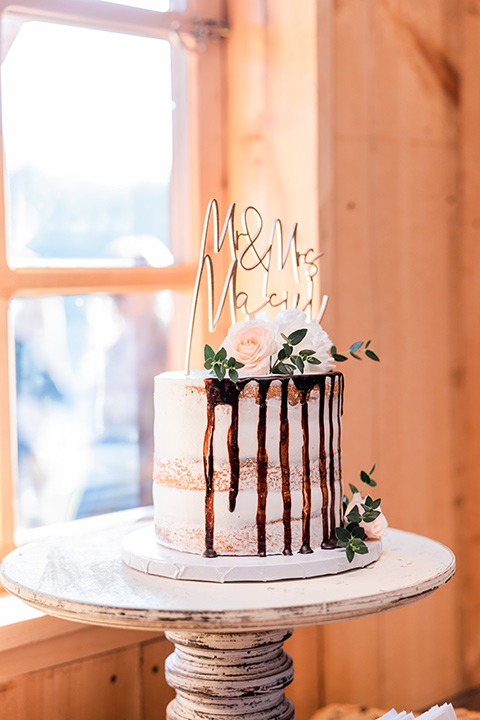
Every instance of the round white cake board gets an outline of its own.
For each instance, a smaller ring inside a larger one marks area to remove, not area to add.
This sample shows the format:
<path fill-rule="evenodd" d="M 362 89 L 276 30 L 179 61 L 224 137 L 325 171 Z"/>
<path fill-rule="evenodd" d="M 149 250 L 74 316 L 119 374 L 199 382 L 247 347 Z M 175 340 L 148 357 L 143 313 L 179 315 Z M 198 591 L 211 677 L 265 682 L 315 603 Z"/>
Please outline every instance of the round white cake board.
<path fill-rule="evenodd" d="M 335 574 L 366 566 L 379 558 L 382 551 L 382 541 L 366 541 L 369 552 L 363 555 L 355 554 L 354 560 L 350 564 L 343 549 L 324 550 L 318 549 L 310 554 L 295 554 L 291 556 L 278 555 L 265 557 L 253 556 L 219 556 L 212 559 L 163 547 L 157 542 L 153 525 L 140 529 L 130 533 L 122 540 L 122 560 L 130 567 L 150 575 L 156 575 L 173 579 L 206 581 L 211 582 L 262 582 L 293 579 L 302 579 Z"/>

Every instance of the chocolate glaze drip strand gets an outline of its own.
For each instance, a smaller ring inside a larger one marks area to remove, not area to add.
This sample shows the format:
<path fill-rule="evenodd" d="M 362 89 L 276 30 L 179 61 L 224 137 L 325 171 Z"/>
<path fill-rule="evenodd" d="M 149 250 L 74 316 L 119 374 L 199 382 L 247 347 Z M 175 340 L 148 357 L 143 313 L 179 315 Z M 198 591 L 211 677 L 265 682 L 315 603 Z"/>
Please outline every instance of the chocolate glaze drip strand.
<path fill-rule="evenodd" d="M 303 470 L 302 493 L 303 498 L 302 517 L 302 546 L 299 552 L 303 554 L 308 554 L 313 552 L 310 545 L 311 496 L 310 462 L 309 453 L 309 435 L 308 406 L 305 392 L 301 393 L 301 418 L 303 437 L 302 457 L 303 461 Z"/>
<path fill-rule="evenodd" d="M 319 402 L 319 469 L 320 485 L 322 500 L 321 512 L 322 530 L 322 536 L 324 539 L 321 546 L 325 549 L 325 541 L 328 537 L 328 490 L 327 483 L 326 460 L 325 433 L 325 398 L 326 386 L 325 376 L 319 386 L 320 393 Z"/>
<path fill-rule="evenodd" d="M 289 378 L 284 378 L 281 383 L 280 433 L 279 452 L 282 480 L 283 515 L 284 537 L 284 555 L 292 555 L 291 506 L 290 472 L 289 461 L 289 432 L 288 409 L 288 390 Z"/>
<path fill-rule="evenodd" d="M 213 438 L 215 423 L 215 403 L 211 401 L 210 395 L 207 390 L 207 426 L 205 434 L 203 452 L 204 473 L 206 482 L 205 505 L 205 549 L 203 555 L 206 557 L 215 557 L 216 553 L 213 548 L 214 536 L 214 497 L 213 476 L 214 470 L 213 447 Z"/>
<path fill-rule="evenodd" d="M 330 525 L 328 535 L 322 544 L 322 548 L 331 548 L 336 546 L 335 529 L 335 500 L 336 496 L 335 487 L 335 473 L 334 450 L 333 423 L 334 390 L 335 386 L 335 376 L 332 376 L 330 381 L 329 392 L 328 418 L 329 440 L 329 478 L 330 500 Z"/>
<path fill-rule="evenodd" d="M 304 376 L 294 377 L 293 381 L 300 395 L 302 432 L 303 436 L 302 455 L 303 466 L 302 495 L 303 502 L 302 509 L 302 546 L 299 552 L 303 554 L 308 554 L 313 552 L 310 545 L 311 503 L 311 482 L 310 471 L 309 438 L 308 399 L 311 391 L 318 383 L 318 376 Z"/>
<path fill-rule="evenodd" d="M 339 399 L 337 417 L 337 426 L 338 430 L 337 441 L 337 466 L 341 473 L 342 463 L 342 447 L 341 443 L 342 437 L 342 428 L 341 417 L 343 413 L 343 400 L 344 380 L 343 375 L 339 375 L 338 379 Z M 343 498 L 341 493 L 340 493 L 338 505 L 339 518 L 342 518 L 342 512 Z"/>
<path fill-rule="evenodd" d="M 257 527 L 257 538 L 258 556 L 266 556 L 266 507 L 268 487 L 267 482 L 268 458 L 266 448 L 266 426 L 267 410 L 266 397 L 270 383 L 270 381 L 258 381 L 259 409 L 259 415 L 257 431 L 257 511 L 256 519 Z"/>

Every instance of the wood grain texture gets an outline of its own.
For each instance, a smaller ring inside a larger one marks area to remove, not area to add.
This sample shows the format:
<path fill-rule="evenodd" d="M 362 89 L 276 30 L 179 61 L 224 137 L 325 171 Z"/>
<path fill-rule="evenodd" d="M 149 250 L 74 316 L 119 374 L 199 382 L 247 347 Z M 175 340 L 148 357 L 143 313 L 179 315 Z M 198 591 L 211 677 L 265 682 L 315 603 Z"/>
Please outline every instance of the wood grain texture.
<path fill-rule="evenodd" d="M 461 1 L 462 45 L 461 65 L 462 99 L 460 116 L 461 204 L 461 231 L 458 244 L 460 272 L 460 309 L 459 321 L 460 331 L 459 346 L 462 361 L 460 374 L 461 394 L 459 402 L 463 409 L 460 439 L 462 449 L 461 466 L 463 482 L 460 498 L 462 513 L 462 554 L 460 558 L 460 573 L 462 588 L 461 609 L 462 613 L 461 636 L 462 656 L 464 660 L 464 669 L 468 688 L 480 683 L 480 574 L 478 560 L 480 545 L 479 520 L 473 503 L 468 500 L 478 495 L 480 456 L 480 425 L 479 418 L 480 396 L 480 378 L 478 370 L 478 360 L 480 349 L 480 147 L 480 75 L 478 71 L 480 60 L 480 4 L 477 0 Z"/>
<path fill-rule="evenodd" d="M 335 288 L 332 300 L 335 335 L 345 343 L 371 335 L 382 358 L 380 367 L 346 367 L 346 389 L 344 444 L 344 472 L 347 480 L 376 461 L 380 492 L 390 523 L 439 538 L 456 549 L 458 518 L 456 506 L 454 422 L 456 401 L 455 362 L 454 246 L 456 225 L 458 81 L 455 68 L 458 25 L 454 4 L 439 2 L 341 2 L 336 5 L 334 74 L 335 94 Z M 349 664 L 341 677 L 336 663 L 327 665 L 327 698 L 376 705 L 423 706 L 453 692 L 461 681 L 456 642 L 458 628 L 456 594 L 453 590 L 426 604 L 397 615 L 326 629 L 326 654 L 340 646 L 350 655 L 360 642 L 369 672 L 365 679 Z M 442 630 L 442 643 L 436 648 L 439 626 Z"/>
<path fill-rule="evenodd" d="M 476 0 L 329 0 L 302 4 L 307 16 L 292 18 L 285 3 L 242 2 L 230 1 L 229 10 L 234 33 L 229 51 L 229 76 L 233 82 L 229 105 L 229 169 L 231 199 L 250 197 L 280 213 L 286 202 L 296 220 L 314 217 L 310 226 L 323 253 L 323 287 L 331 297 L 324 325 L 339 347 L 371 337 L 382 359 L 381 364 L 345 363 L 346 391 L 343 444 L 345 480 L 355 482 L 359 472 L 376 462 L 380 493 L 390 524 L 439 538 L 457 552 L 466 575 L 437 596 L 397 613 L 329 626 L 319 630 L 318 678 L 326 702 L 358 702 L 379 707 L 424 707 L 480 681 L 479 601 L 480 581 L 476 560 L 480 537 L 475 507 L 467 499 L 476 496 L 480 461 L 480 383 L 478 379 L 480 283 L 479 273 L 480 113 L 480 3 Z M 303 48 L 305 62 L 293 89 L 278 97 L 279 85 L 271 82 L 281 65 L 271 46 L 272 37 L 283 37 L 283 51 L 299 68 L 298 49 Z M 291 141 L 276 117 L 286 96 L 293 107 L 289 109 Z M 363 673 L 353 660 L 361 646 Z M 296 113 L 296 107 L 306 108 L 306 125 Z M 283 142 L 283 157 L 275 152 L 277 141 Z M 291 32 L 281 36 L 288 23 L 294 23 Z M 301 45 L 288 46 L 301 33 Z M 301 172 L 297 166 L 299 152 L 304 160 Z M 270 120 L 267 136 L 265 116 Z"/>
<path fill-rule="evenodd" d="M 38 720 L 90 720 L 143 720 L 141 695 L 139 646 L 133 648 L 80 661 L 57 666 L 33 673 L 22 675 L 0 684 L 0 716 L 12 720 L 22 720 L 29 717 Z"/>
<path fill-rule="evenodd" d="M 175 691 L 166 682 L 164 669 L 165 661 L 174 648 L 172 643 L 163 636 L 141 644 L 141 660 L 143 720 L 158 720 L 165 717 L 166 706 L 175 696 Z"/>

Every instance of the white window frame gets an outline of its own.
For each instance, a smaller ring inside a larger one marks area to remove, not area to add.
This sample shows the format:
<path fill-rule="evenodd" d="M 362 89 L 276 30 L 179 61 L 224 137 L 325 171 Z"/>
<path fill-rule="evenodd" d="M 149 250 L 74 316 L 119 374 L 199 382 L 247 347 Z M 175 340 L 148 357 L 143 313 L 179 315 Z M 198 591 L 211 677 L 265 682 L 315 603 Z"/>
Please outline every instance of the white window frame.
<path fill-rule="evenodd" d="M 225 0 L 173 0 L 172 7 L 185 6 L 185 11 L 158 12 L 93 0 L 19 0 L 15 3 L 0 0 L 0 18 L 5 14 L 130 33 L 155 38 L 184 40 L 193 49 L 188 54 L 188 92 L 176 96 L 177 112 L 184 124 L 180 131 L 183 141 L 178 148 L 178 128 L 174 128 L 174 165 L 172 175 L 172 206 L 171 229 L 176 245 L 181 247 L 180 262 L 168 268 L 141 267 L 125 268 L 84 267 L 32 268 L 12 268 L 8 266 L 5 229 L 4 176 L 3 142 L 0 146 L 0 316 L 0 558 L 14 547 L 14 473 L 16 453 L 16 425 L 13 416 L 15 406 L 14 389 L 15 385 L 14 344 L 8 317 L 9 302 L 13 296 L 41 296 L 47 294 L 80 294 L 104 291 L 110 293 L 157 292 L 164 289 L 185 290 L 193 287 L 196 268 L 195 252 L 201 235 L 202 215 L 210 197 L 223 201 L 225 169 L 222 93 L 224 43 L 202 37 L 203 29 L 213 26 L 215 36 L 217 28 L 225 27 Z M 172 43 L 173 83 L 175 87 L 175 49 Z M 207 42 L 207 49 L 196 46 Z M 0 138 L 3 136 L 0 116 Z"/>

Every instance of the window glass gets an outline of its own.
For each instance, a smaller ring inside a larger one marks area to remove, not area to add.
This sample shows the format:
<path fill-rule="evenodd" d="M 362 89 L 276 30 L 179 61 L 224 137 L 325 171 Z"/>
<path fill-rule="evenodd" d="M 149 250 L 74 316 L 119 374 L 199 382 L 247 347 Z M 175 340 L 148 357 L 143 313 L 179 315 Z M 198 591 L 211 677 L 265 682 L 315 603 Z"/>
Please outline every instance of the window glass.
<path fill-rule="evenodd" d="M 170 0 L 101 0 L 104 2 L 110 2 L 114 4 L 118 4 L 145 9 L 164 12 L 170 9 Z"/>
<path fill-rule="evenodd" d="M 31 298 L 13 298 L 10 303 L 10 315 L 15 341 L 16 369 L 16 406 L 13 415 L 17 417 L 18 462 L 16 530 L 21 530 L 96 514 L 151 504 L 153 448 L 153 376 L 167 368 L 170 362 L 172 332 L 179 293 L 163 292 L 119 295 L 96 294 L 69 296 L 54 295 Z"/>
<path fill-rule="evenodd" d="M 170 185 L 172 161 L 172 103 L 170 43 L 162 40 L 32 20 L 21 24 L 7 17 L 2 23 L 3 48 L 7 48 L 2 67 L 2 113 L 6 167 L 7 235 L 8 261 L 11 267 L 40 265 L 145 264 L 160 266 L 171 264 L 173 259 L 170 244 Z"/>

